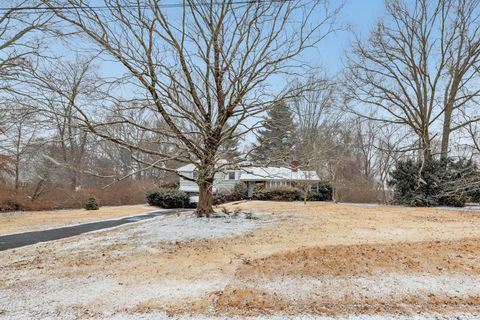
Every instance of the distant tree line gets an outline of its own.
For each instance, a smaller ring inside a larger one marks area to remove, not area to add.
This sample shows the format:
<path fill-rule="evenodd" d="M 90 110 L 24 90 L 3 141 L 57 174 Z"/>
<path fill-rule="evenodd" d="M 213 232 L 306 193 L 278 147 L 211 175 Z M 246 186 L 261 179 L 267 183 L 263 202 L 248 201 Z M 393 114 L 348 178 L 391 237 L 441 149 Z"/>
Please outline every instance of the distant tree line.
<path fill-rule="evenodd" d="M 15 208 L 18 204 L 31 208 L 63 201 L 63 206 L 80 206 L 94 193 L 104 194 L 98 201 L 115 203 L 140 201 L 144 188 L 175 183 L 179 174 L 175 169 L 188 162 L 195 165 L 200 194 L 197 216 L 208 216 L 213 210 L 213 177 L 230 166 L 252 163 L 287 167 L 293 159 L 298 161 L 300 169 L 314 170 L 331 185 L 334 201 L 376 201 L 418 205 L 456 204 L 472 200 L 479 187 L 476 178 L 479 151 L 480 39 L 480 0 L 386 1 L 386 12 L 366 38 L 355 34 L 345 57 L 346 69 L 333 77 L 302 60 L 308 50 L 321 48 L 324 37 L 343 28 L 336 19 L 343 8 L 329 5 L 327 1 L 244 2 L 226 1 L 184 1 L 176 11 L 151 2 L 137 5 L 125 0 L 100 2 L 107 9 L 99 10 L 82 0 L 50 1 L 13 2 L 11 10 L 3 10 L 0 19 L 0 176 L 1 189 L 0 202 L 4 207 Z M 60 3 L 76 10 L 63 10 Z"/>

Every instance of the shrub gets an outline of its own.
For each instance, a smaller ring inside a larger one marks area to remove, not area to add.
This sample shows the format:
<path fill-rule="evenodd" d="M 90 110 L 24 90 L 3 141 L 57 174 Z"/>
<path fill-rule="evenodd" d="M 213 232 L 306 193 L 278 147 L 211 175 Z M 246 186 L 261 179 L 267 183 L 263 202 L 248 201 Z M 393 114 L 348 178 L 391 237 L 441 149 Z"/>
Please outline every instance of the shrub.
<path fill-rule="evenodd" d="M 269 191 L 269 189 L 259 188 L 254 188 L 252 196 L 253 201 L 254 200 L 259 200 L 266 201 L 271 200 L 271 195 Z"/>
<path fill-rule="evenodd" d="M 88 210 L 98 210 L 99 208 L 99 206 L 95 197 L 90 197 L 85 204 L 85 209 Z"/>
<path fill-rule="evenodd" d="M 252 199 L 257 200 L 263 200 L 284 201 L 294 201 L 301 200 L 303 195 L 302 191 L 296 188 L 288 187 L 284 187 L 280 188 L 272 188 L 258 189 L 254 191 Z"/>
<path fill-rule="evenodd" d="M 235 184 L 233 191 L 238 199 L 239 200 L 246 199 L 248 195 L 248 192 L 246 183 L 242 182 L 239 182 Z"/>
<path fill-rule="evenodd" d="M 229 202 L 241 200 L 242 199 L 238 197 L 237 193 L 233 192 L 226 191 L 224 192 L 218 192 L 213 195 L 213 204 L 216 205 L 217 205 Z"/>
<path fill-rule="evenodd" d="M 308 192 L 307 199 L 309 201 L 331 201 L 332 199 L 332 188 L 328 182 L 320 182 L 318 186 L 318 187 L 317 191 L 313 192 Z"/>
<path fill-rule="evenodd" d="M 394 187 L 394 202 L 401 205 L 418 206 L 464 206 L 468 198 L 471 191 L 471 186 L 478 184 L 478 177 L 476 173 L 476 168 L 472 162 L 461 159 L 457 161 L 451 159 L 441 160 L 432 159 L 424 162 L 424 163 L 412 160 L 400 161 L 391 173 L 391 179 L 388 184 Z"/>
<path fill-rule="evenodd" d="M 464 207 L 468 199 L 469 198 L 465 195 L 450 195 L 452 196 L 441 197 L 439 201 L 439 204 L 445 206 L 460 207 Z"/>
<path fill-rule="evenodd" d="M 189 197 L 185 192 L 174 189 L 168 188 L 162 188 L 158 189 L 147 191 L 146 195 L 147 201 L 150 205 L 159 207 L 164 208 L 183 208 L 188 207 L 190 202 Z"/>

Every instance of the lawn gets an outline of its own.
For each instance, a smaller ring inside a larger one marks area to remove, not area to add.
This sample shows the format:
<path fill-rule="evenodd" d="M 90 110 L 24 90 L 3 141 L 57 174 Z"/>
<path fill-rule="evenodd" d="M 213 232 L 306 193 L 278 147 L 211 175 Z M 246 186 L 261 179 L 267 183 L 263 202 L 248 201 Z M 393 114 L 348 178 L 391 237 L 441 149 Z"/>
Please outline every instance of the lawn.
<path fill-rule="evenodd" d="M 0 212 L 0 235 L 4 235 L 16 233 L 41 230 L 60 227 L 64 226 L 103 220 L 119 218 L 131 215 L 139 214 L 154 210 L 155 209 L 147 205 L 127 205 L 123 206 L 105 206 L 95 210 L 88 211 L 84 209 L 72 209 L 60 210 L 24 212 L 19 211 L 13 212 Z"/>
<path fill-rule="evenodd" d="M 253 219 L 238 217 L 197 220 L 188 213 L 164 217 L 62 240 L 2 252 L 0 256 L 0 314 L 7 318 L 81 318 L 160 319 L 168 316 L 196 318 L 200 315 L 211 317 L 256 316 L 260 317 L 310 316 L 330 318 L 371 319 L 387 318 L 408 319 L 413 313 L 417 316 L 471 319 L 480 315 L 480 213 L 438 209 L 320 203 L 252 202 L 227 206 L 232 210 L 236 208 L 253 213 Z"/>

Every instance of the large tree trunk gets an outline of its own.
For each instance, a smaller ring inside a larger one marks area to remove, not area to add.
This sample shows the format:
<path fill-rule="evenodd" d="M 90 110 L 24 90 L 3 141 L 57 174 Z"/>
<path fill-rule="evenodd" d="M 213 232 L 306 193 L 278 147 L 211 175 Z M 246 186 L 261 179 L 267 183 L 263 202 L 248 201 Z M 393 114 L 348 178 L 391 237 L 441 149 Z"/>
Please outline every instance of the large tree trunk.
<path fill-rule="evenodd" d="M 198 217 L 208 217 L 214 212 L 213 207 L 213 177 L 204 179 L 199 179 L 198 183 L 199 187 L 199 198 L 196 211 Z"/>

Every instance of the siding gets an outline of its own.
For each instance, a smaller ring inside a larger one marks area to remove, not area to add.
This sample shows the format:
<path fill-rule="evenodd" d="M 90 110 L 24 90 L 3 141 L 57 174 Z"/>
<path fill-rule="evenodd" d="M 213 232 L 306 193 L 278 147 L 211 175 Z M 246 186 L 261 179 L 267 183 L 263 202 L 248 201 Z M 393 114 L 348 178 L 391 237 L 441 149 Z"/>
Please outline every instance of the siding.
<path fill-rule="evenodd" d="M 235 179 L 229 180 L 225 180 L 225 173 L 216 173 L 214 181 L 214 191 L 229 191 L 233 190 L 234 186 L 238 181 L 239 173 L 235 171 Z M 198 186 L 196 182 L 187 180 L 183 178 L 180 178 L 180 190 L 193 193 L 198 191 Z M 183 175 L 190 177 L 192 177 L 193 172 L 182 172 Z"/>

